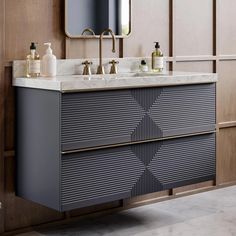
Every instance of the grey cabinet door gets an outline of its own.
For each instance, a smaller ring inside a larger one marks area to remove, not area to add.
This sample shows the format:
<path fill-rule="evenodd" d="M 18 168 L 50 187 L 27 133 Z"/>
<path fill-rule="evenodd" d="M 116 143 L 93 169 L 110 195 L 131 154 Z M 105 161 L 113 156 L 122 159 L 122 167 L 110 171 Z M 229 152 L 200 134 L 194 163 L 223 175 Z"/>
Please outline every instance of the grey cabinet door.
<path fill-rule="evenodd" d="M 67 210 L 130 197 L 177 187 L 215 179 L 215 134 L 202 135 L 141 144 L 110 148 L 102 150 L 91 151 L 65 155 L 62 157 L 61 168 L 61 195 L 62 211 Z"/>
<path fill-rule="evenodd" d="M 63 151 L 75 149 L 85 148 L 144 140 L 148 140 L 178 135 L 214 130 L 215 128 L 215 84 L 204 84 L 202 85 L 194 85 L 157 88 L 147 88 L 107 91 L 91 92 L 66 94 L 62 94 L 61 122 L 61 139 Z"/>

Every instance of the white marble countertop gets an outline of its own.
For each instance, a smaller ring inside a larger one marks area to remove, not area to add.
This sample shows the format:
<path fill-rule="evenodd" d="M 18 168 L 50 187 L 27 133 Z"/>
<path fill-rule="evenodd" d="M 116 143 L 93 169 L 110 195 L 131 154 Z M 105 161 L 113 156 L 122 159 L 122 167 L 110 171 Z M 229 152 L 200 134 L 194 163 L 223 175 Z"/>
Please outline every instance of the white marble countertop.
<path fill-rule="evenodd" d="M 36 77 L 38 78 L 26 78 L 22 77 L 13 79 L 13 86 L 22 87 L 41 89 L 52 90 L 63 92 L 77 91 L 92 90 L 100 90 L 119 89 L 126 88 L 149 87 L 168 86 L 179 85 L 194 84 L 211 83 L 217 81 L 217 74 L 211 73 L 182 72 L 167 72 L 164 74 L 159 74 L 153 75 L 148 74 L 126 73 L 119 75 L 94 75 L 90 76 L 76 75 L 72 75 L 58 76 L 54 78 Z"/>

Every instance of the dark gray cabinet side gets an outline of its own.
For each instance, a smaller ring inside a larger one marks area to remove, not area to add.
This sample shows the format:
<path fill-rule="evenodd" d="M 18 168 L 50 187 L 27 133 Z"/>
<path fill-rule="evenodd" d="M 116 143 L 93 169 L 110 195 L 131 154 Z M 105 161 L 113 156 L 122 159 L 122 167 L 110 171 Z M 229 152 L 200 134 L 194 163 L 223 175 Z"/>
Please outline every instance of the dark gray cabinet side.
<path fill-rule="evenodd" d="M 120 147 L 109 148 L 101 150 L 90 151 L 73 154 L 63 155 L 61 165 L 61 202 L 63 211 L 96 204 L 154 192 L 215 179 L 215 133 L 174 139 Z"/>
<path fill-rule="evenodd" d="M 54 209 L 60 210 L 60 98 L 61 94 L 59 92 L 36 89 L 24 88 L 17 88 L 16 91 L 16 128 L 16 169 L 17 173 L 16 177 L 17 187 L 16 194 L 21 197 Z"/>
<path fill-rule="evenodd" d="M 66 151 L 74 149 L 86 148 L 114 144 L 140 141 L 193 133 L 211 131 L 215 130 L 215 83 L 210 84 L 192 85 L 155 88 L 145 88 L 121 90 L 62 94 L 62 114 L 61 131 L 62 150 Z"/>

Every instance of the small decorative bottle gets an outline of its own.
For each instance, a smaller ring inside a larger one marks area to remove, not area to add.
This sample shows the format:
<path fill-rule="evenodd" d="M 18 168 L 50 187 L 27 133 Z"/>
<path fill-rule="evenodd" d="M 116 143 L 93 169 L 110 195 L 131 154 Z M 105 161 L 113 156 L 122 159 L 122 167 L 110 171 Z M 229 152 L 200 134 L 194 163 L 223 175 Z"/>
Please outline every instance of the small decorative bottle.
<path fill-rule="evenodd" d="M 27 73 L 26 75 L 28 78 L 33 77 L 39 77 L 40 75 L 40 57 L 38 53 L 36 51 L 36 44 L 33 42 L 32 41 L 30 48 L 30 53 L 27 57 L 26 59 L 27 67 Z"/>
<path fill-rule="evenodd" d="M 148 66 L 145 60 L 141 60 L 141 63 L 139 67 L 141 72 L 148 72 Z"/>
<path fill-rule="evenodd" d="M 155 72 L 162 72 L 164 68 L 164 60 L 162 50 L 161 52 L 159 42 L 155 42 L 155 50 L 152 54 L 152 71 Z"/>

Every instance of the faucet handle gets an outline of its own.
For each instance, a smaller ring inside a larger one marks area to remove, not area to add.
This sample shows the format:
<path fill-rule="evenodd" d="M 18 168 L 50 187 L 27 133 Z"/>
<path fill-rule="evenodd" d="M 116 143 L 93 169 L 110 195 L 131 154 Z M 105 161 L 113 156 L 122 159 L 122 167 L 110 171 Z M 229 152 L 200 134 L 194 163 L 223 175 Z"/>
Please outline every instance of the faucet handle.
<path fill-rule="evenodd" d="M 83 75 L 91 75 L 91 72 L 90 65 L 94 64 L 90 61 L 86 60 L 87 61 L 82 62 L 82 65 L 85 65 L 83 71 Z"/>
<path fill-rule="evenodd" d="M 87 60 L 81 63 L 84 65 L 92 65 L 93 63 L 94 62 L 90 61 Z"/>
<path fill-rule="evenodd" d="M 117 64 L 119 64 L 119 61 L 113 60 L 108 63 L 111 64 L 112 64 L 110 71 L 110 74 L 117 74 L 118 69 L 117 68 Z"/>

